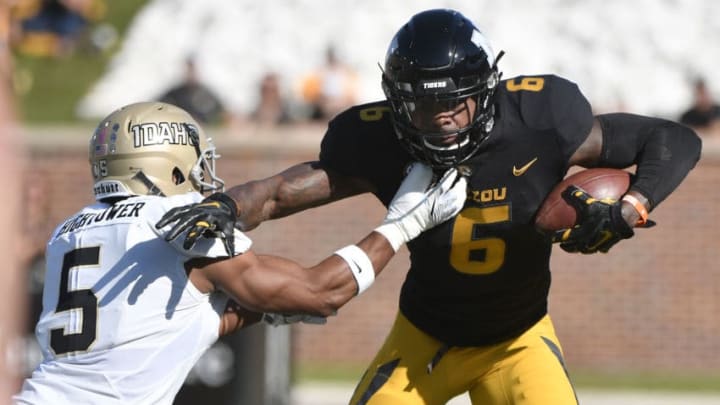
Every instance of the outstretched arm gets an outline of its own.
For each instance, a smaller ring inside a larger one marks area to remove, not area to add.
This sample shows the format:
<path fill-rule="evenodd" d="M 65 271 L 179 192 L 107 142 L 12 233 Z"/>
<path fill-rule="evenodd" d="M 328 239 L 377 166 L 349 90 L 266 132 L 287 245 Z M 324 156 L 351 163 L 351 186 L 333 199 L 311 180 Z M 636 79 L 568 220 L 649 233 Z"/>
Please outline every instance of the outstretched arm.
<path fill-rule="evenodd" d="M 310 208 L 319 206 L 351 196 L 372 191 L 371 184 L 361 179 L 345 176 L 322 167 L 318 161 L 300 163 L 291 167 L 280 173 L 265 179 L 250 182 L 230 188 L 225 192 L 237 203 L 238 213 L 238 223 L 241 229 L 246 231 L 253 229 L 265 220 L 283 217 Z"/>
<path fill-rule="evenodd" d="M 455 216 L 462 208 L 466 199 L 466 179 L 458 177 L 456 169 L 451 170 L 436 184 L 430 187 L 433 177 L 432 168 L 417 164 L 404 181 L 390 205 L 385 222 L 356 244 L 344 247 L 314 266 L 306 268 L 290 260 L 274 256 L 258 255 L 250 251 L 231 258 L 204 258 L 191 260 L 187 264 L 191 280 L 196 287 L 205 293 L 220 289 L 244 307 L 257 312 L 302 313 L 324 317 L 333 314 L 353 297 L 369 287 L 400 246 L 423 232 Z"/>
<path fill-rule="evenodd" d="M 304 268 L 296 262 L 276 256 L 256 255 L 250 251 L 233 260 L 196 259 L 188 263 L 191 281 L 205 293 L 217 289 L 226 293 L 232 298 L 228 303 L 221 319 L 220 332 L 221 336 L 256 323 L 262 319 L 263 313 L 300 313 L 323 317 L 331 316 L 358 293 L 358 285 L 348 263 L 338 255 L 329 256 L 315 266 Z M 379 233 L 373 232 L 357 244 L 370 260 L 375 275 L 380 274 L 395 252 L 387 240 Z"/>
<path fill-rule="evenodd" d="M 306 268 L 291 260 L 276 256 L 259 255 L 250 251 L 228 260 L 208 259 L 194 260 L 191 264 L 195 269 L 192 274 L 196 274 L 210 281 L 212 288 L 223 291 L 244 307 L 259 312 L 300 313 L 326 317 L 331 315 L 358 293 L 359 283 L 347 262 L 339 255 L 331 255 L 315 265 Z M 380 233 L 372 232 L 355 245 L 367 255 L 371 268 L 362 270 L 373 272 L 367 280 L 371 280 L 380 273 L 395 253 L 386 239 Z"/>
<path fill-rule="evenodd" d="M 374 190 L 371 184 L 363 179 L 345 176 L 322 167 L 319 162 L 307 162 L 292 167 L 272 177 L 235 186 L 225 193 L 214 193 L 200 203 L 177 207 L 167 212 L 156 225 L 157 230 L 171 224 L 171 230 L 166 233 L 166 240 L 171 241 L 185 233 L 183 248 L 190 249 L 202 237 L 209 234 L 220 237 L 224 240 L 228 255 L 234 255 L 233 240 L 234 227 L 247 231 L 255 228 L 264 220 L 282 217 L 306 209 L 329 203 L 343 198 Z"/>

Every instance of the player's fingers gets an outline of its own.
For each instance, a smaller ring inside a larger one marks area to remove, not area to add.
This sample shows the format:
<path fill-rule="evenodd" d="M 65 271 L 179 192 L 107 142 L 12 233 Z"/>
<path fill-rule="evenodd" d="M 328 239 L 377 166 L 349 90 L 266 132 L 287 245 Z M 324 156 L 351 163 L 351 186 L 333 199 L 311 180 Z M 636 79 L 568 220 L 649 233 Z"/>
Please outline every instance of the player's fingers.
<path fill-rule="evenodd" d="M 163 215 L 160 220 L 156 223 L 155 228 L 160 229 L 178 219 L 183 213 L 187 211 L 187 207 L 175 207 L 170 210 Z"/>
<path fill-rule="evenodd" d="M 174 240 L 176 238 L 184 231 L 194 226 L 199 219 L 200 215 L 192 215 L 187 217 L 181 216 L 175 224 L 166 235 L 165 238 L 168 241 Z"/>
<path fill-rule="evenodd" d="M 188 236 L 196 238 L 201 236 L 203 234 L 208 231 L 215 231 L 215 225 L 210 223 L 203 219 L 198 219 L 194 224 L 192 229 L 188 232 Z"/>
<path fill-rule="evenodd" d="M 327 323 L 327 318 L 318 316 L 317 316 L 308 315 L 303 317 L 302 322 L 307 324 L 322 325 Z"/>
<path fill-rule="evenodd" d="M 231 257 L 234 255 L 234 239 L 235 221 L 223 222 L 221 231 L 223 239 L 226 241 L 226 249 Z"/>
<path fill-rule="evenodd" d="M 588 228 L 578 225 L 571 228 L 555 231 L 552 236 L 552 243 L 559 243 L 563 249 L 569 252 L 573 252 L 582 251 L 584 242 L 592 232 Z"/>
<path fill-rule="evenodd" d="M 558 230 L 553 232 L 551 239 L 552 244 L 553 243 L 559 243 L 568 241 L 571 237 L 573 229 L 572 228 L 568 228 L 566 229 Z"/>
<path fill-rule="evenodd" d="M 439 181 L 438 184 L 441 190 L 441 192 L 445 192 L 450 189 L 453 185 L 458 175 L 456 168 L 452 168 L 447 170 Z"/>
<path fill-rule="evenodd" d="M 234 247 L 234 236 L 229 237 L 229 239 L 224 233 L 222 238 L 226 252 L 227 252 L 229 257 L 233 257 L 235 252 Z"/>
<path fill-rule="evenodd" d="M 183 247 L 185 250 L 189 250 L 193 248 L 195 246 L 197 239 L 197 237 L 186 237 L 184 241 L 183 242 Z"/>
<path fill-rule="evenodd" d="M 432 181 L 433 175 L 432 169 L 428 166 L 418 162 L 414 162 L 410 171 L 402 183 L 398 195 L 401 189 L 404 192 L 411 192 L 415 191 L 419 192 L 423 192 L 428 188 Z"/>
<path fill-rule="evenodd" d="M 462 198 L 467 196 L 467 179 L 464 177 L 460 177 L 455 183 L 451 189 L 449 193 L 453 195 L 455 197 L 461 197 L 464 201 L 465 198 Z"/>
<path fill-rule="evenodd" d="M 569 204 L 577 209 L 582 210 L 588 205 L 596 200 L 582 189 L 574 185 L 570 185 L 561 194 L 563 198 Z"/>
<path fill-rule="evenodd" d="M 604 243 L 600 246 L 599 246 L 597 250 L 603 253 L 606 253 L 622 239 L 616 238 L 614 238 Z"/>
<path fill-rule="evenodd" d="M 569 253 L 576 253 L 580 251 L 576 243 L 561 243 L 560 246 L 563 250 Z"/>
<path fill-rule="evenodd" d="M 184 249 L 191 249 L 195 244 L 198 238 L 206 231 L 210 229 L 209 224 L 204 221 L 197 221 L 187 234 L 184 241 L 183 246 Z"/>
<path fill-rule="evenodd" d="M 594 253 L 602 249 L 607 246 L 606 252 L 613 244 L 620 240 L 611 232 L 606 230 L 595 234 L 594 237 L 589 239 L 586 243 L 584 247 L 584 253 Z"/>
<path fill-rule="evenodd" d="M 236 225 L 236 221 L 231 221 L 227 220 L 229 221 L 222 221 L 222 232 L 226 237 L 230 237 L 234 235 L 234 230 Z"/>

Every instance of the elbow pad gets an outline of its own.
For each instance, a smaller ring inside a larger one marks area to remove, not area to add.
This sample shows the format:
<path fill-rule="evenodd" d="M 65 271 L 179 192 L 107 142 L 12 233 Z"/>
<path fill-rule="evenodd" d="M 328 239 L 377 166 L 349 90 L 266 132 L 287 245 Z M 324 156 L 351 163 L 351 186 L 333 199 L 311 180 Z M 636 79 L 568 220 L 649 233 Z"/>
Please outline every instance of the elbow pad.
<path fill-rule="evenodd" d="M 614 113 L 596 116 L 602 127 L 603 143 L 600 165 L 606 167 L 625 168 L 634 164 L 638 167 L 631 188 L 638 191 L 648 199 L 651 210 L 665 199 L 682 181 L 700 158 L 701 140 L 690 128 L 668 120 L 623 113 Z"/>

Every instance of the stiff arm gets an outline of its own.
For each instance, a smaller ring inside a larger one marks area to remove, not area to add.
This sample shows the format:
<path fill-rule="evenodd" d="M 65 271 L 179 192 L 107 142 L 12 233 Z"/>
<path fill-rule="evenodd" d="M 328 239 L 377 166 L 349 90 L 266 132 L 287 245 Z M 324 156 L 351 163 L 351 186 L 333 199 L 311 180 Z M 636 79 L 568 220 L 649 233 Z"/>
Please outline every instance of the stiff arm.
<path fill-rule="evenodd" d="M 352 196 L 374 191 L 373 185 L 363 179 L 346 176 L 324 167 L 318 160 L 299 164 L 291 167 L 271 177 L 238 185 L 225 191 L 236 202 L 238 210 L 238 226 L 245 231 L 253 229 L 263 221 L 287 216 L 303 210 L 320 206 Z"/>

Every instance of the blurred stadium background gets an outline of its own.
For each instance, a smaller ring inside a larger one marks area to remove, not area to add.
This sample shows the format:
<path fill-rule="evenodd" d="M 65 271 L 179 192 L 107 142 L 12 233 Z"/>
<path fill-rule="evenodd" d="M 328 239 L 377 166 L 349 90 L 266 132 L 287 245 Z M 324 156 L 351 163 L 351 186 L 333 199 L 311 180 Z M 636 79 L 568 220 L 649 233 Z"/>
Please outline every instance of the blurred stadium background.
<path fill-rule="evenodd" d="M 27 282 L 29 311 L 20 377 L 40 360 L 31 335 L 42 286 L 43 246 L 54 225 L 92 199 L 86 147 L 94 122 L 119 106 L 138 100 L 157 99 L 184 78 L 188 57 L 194 61 L 197 78 L 219 101 L 224 111 L 206 124 L 221 150 L 220 173 L 231 184 L 266 177 L 294 163 L 315 158 L 329 115 L 313 115 L 312 97 L 318 90 L 310 78 L 324 66 L 327 48 L 332 48 L 351 75 L 350 100 L 360 102 L 381 99 L 378 65 L 393 34 L 412 14 L 423 9 L 447 6 L 461 10 L 485 31 L 496 51 L 506 50 L 500 66 L 507 78 L 518 74 L 555 73 L 576 81 L 599 112 L 628 111 L 676 119 L 693 103 L 692 81 L 704 77 L 714 96 L 720 99 L 720 3 L 711 1 L 639 0 L 631 3 L 618 0 L 415 1 L 411 2 L 282 0 L 259 2 L 247 0 L 120 0 L 50 1 L 60 5 L 72 4 L 80 20 L 69 19 L 73 35 L 29 35 L 20 23 L 38 14 L 42 0 L 6 0 L 3 10 L 13 58 L 9 70 L 24 149 L 20 170 L 23 223 L 18 233 L 23 249 L 15 249 Z M 703 158 L 684 184 L 652 215 L 660 225 L 615 248 L 610 255 L 572 256 L 558 250 L 553 259 L 552 315 L 583 404 L 606 390 L 626 389 L 603 403 L 691 404 L 720 403 L 720 266 L 719 261 L 720 133 L 705 131 Z M 220 341 L 198 365 L 175 403 L 321 404 L 346 403 L 353 385 L 384 339 L 396 313 L 398 292 L 408 264 L 406 253 L 400 253 L 373 288 L 349 304 L 325 326 L 255 327 Z M 281 254 L 311 265 L 338 247 L 355 241 L 383 217 L 383 208 L 372 197 L 364 196 L 271 222 L 250 233 L 257 250 Z M 265 121 L 257 115 L 268 73 L 274 76 L 285 119 Z M 674 390 L 688 395 L 660 394 L 632 402 L 636 391 Z M 336 382 L 335 389 L 314 390 L 317 382 Z M 4 139 L 12 133 L 3 126 Z"/>

